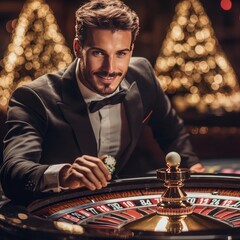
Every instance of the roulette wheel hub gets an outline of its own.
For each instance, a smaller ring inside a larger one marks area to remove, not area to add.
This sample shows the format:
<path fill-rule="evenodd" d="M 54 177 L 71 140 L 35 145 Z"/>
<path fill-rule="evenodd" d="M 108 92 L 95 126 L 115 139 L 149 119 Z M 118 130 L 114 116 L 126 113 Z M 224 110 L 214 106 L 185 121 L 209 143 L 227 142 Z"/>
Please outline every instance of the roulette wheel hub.
<path fill-rule="evenodd" d="M 190 179 L 190 173 L 189 169 L 183 169 L 179 168 L 181 160 L 180 156 L 174 152 L 170 152 L 166 157 L 167 169 L 157 169 L 157 178 L 162 181 L 164 181 L 164 185 L 166 189 L 161 196 L 160 201 L 157 205 L 157 211 L 145 217 L 126 225 L 124 228 L 130 230 L 138 230 L 158 232 L 167 232 L 175 234 L 177 233 L 192 231 L 199 231 L 209 229 L 224 229 L 230 227 L 220 222 L 192 212 L 194 208 L 191 203 L 187 202 L 187 195 L 183 189 L 182 189 L 184 181 Z"/>

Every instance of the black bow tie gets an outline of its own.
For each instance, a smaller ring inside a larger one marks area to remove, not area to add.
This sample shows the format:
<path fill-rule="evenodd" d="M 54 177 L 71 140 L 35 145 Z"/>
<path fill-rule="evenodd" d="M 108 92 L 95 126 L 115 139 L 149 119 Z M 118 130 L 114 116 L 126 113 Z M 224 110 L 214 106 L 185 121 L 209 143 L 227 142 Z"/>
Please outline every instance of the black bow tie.
<path fill-rule="evenodd" d="M 114 95 L 112 96 L 99 101 L 92 101 L 89 106 L 89 111 L 92 113 L 97 111 L 103 107 L 107 105 L 112 105 L 116 104 L 121 103 L 126 95 L 127 91 L 124 89 L 122 89 L 122 90 L 118 92 Z"/>

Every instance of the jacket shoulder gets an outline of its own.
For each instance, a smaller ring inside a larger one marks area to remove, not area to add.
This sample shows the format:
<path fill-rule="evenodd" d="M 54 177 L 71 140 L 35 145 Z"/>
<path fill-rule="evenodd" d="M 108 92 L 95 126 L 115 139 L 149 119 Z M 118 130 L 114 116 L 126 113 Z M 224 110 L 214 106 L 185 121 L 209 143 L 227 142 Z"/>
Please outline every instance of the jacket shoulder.
<path fill-rule="evenodd" d="M 130 61 L 129 66 L 130 70 L 132 68 L 141 68 L 139 69 L 143 68 L 146 69 L 144 68 L 148 68 L 150 67 L 151 69 L 151 65 L 150 63 L 146 58 L 142 57 L 132 57 Z"/>
<path fill-rule="evenodd" d="M 137 83 L 144 82 L 144 84 L 155 84 L 155 76 L 154 71 L 151 64 L 146 58 L 140 57 L 132 57 L 130 61 L 128 71 L 126 76 L 127 80 L 131 82 L 133 81 L 137 81 Z"/>

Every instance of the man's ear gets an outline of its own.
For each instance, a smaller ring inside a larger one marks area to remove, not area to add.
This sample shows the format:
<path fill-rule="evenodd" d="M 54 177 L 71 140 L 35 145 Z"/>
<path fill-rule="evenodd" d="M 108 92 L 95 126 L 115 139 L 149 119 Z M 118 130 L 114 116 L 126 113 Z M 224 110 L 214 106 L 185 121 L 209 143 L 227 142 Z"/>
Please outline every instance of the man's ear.
<path fill-rule="evenodd" d="M 78 38 L 74 38 L 73 43 L 73 48 L 75 55 L 77 58 L 81 58 L 82 54 L 81 51 L 82 53 L 82 48 L 81 43 L 80 43 Z"/>

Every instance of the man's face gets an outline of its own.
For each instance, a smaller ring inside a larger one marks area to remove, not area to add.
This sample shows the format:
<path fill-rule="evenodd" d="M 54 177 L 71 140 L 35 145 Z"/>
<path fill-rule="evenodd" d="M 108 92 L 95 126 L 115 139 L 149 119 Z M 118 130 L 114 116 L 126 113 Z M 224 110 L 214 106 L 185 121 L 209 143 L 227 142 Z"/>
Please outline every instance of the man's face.
<path fill-rule="evenodd" d="M 131 31 L 123 30 L 113 31 L 94 28 L 88 31 L 86 39 L 83 46 L 81 46 L 78 40 L 74 39 L 74 49 L 77 56 L 81 59 L 80 64 L 80 70 L 81 74 L 80 78 L 83 84 L 93 91 L 99 94 L 104 95 L 109 94 L 115 91 L 124 77 L 127 71 L 131 55 L 132 55 L 133 45 L 131 49 Z"/>

